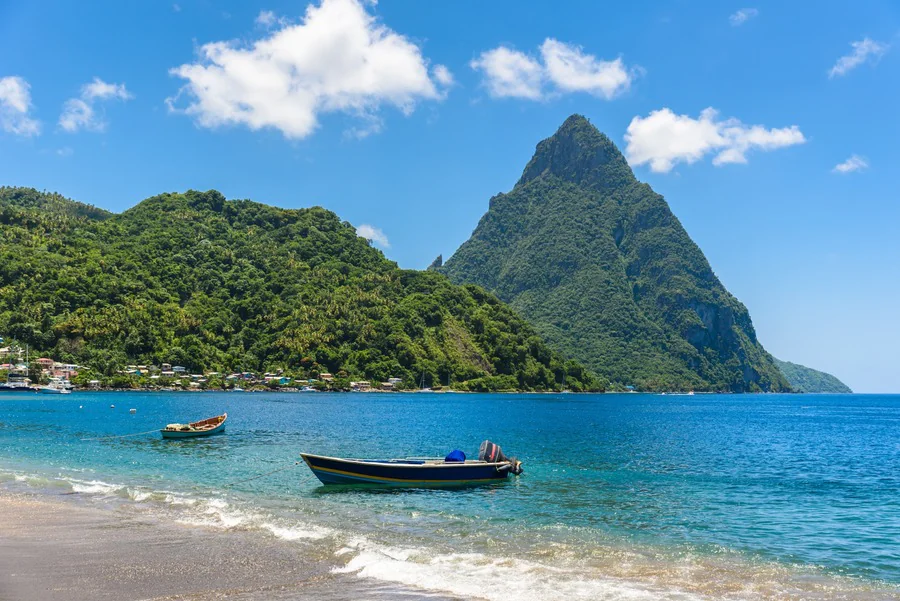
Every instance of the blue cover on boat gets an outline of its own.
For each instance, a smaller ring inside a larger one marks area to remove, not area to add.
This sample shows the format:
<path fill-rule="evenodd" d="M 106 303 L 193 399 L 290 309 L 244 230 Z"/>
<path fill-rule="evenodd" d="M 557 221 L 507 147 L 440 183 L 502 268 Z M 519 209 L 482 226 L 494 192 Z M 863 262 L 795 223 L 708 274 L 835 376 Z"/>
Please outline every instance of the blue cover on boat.
<path fill-rule="evenodd" d="M 461 450 L 457 449 L 450 452 L 445 458 L 445 462 L 465 462 L 466 458 L 465 453 Z"/>

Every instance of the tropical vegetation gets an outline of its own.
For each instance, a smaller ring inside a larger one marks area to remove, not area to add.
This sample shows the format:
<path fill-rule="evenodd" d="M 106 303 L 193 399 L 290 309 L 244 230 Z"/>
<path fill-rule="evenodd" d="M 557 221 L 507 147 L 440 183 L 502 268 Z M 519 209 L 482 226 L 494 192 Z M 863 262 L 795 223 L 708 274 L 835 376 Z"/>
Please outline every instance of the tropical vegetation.
<path fill-rule="evenodd" d="M 635 176 L 617 147 L 581 115 L 572 115 L 551 138 L 541 141 L 513 191 L 490 198 L 489 208 L 472 235 L 447 262 L 436 261 L 432 267 L 458 283 L 478 284 L 513 305 L 560 354 L 577 360 L 618 386 L 633 386 L 640 390 L 789 391 L 790 385 L 758 340 L 748 311 L 719 281 L 699 247 L 693 242 L 663 198 Z"/>
<path fill-rule="evenodd" d="M 0 334 L 57 360 L 88 366 L 92 372 L 112 379 L 126 364 L 178 364 L 193 372 L 278 370 L 311 377 L 325 371 L 344 379 L 365 379 L 377 382 L 401 377 L 406 387 L 447 385 L 464 390 L 558 390 L 564 385 L 574 390 L 599 390 L 606 384 L 575 361 L 566 361 L 546 344 L 533 328 L 493 295 L 475 285 L 453 285 L 442 273 L 401 270 L 333 213 L 319 207 L 286 210 L 246 200 L 227 200 L 217 191 L 160 194 L 118 215 L 35 189 L 0 187 Z"/>
<path fill-rule="evenodd" d="M 852 393 L 851 389 L 834 375 L 794 363 L 774 358 L 775 362 L 790 384 L 794 391 L 808 393 Z"/>

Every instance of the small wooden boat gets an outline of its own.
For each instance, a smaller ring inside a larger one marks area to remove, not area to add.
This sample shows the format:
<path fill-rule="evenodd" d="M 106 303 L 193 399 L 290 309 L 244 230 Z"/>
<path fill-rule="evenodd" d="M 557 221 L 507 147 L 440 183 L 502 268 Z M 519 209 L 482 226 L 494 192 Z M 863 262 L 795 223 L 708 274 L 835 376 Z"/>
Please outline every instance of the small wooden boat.
<path fill-rule="evenodd" d="M 207 436 L 224 432 L 227 413 L 222 415 L 187 424 L 168 424 L 165 428 L 160 430 L 162 437 L 166 439 L 175 439 Z"/>
<path fill-rule="evenodd" d="M 486 441 L 482 445 L 478 460 L 450 460 L 450 455 L 446 458 L 417 458 L 376 460 L 340 458 L 301 453 L 302 459 L 324 485 L 347 484 L 364 484 L 381 486 L 436 487 L 465 486 L 494 483 L 506 480 L 510 473 L 517 475 L 522 472 L 521 462 L 504 456 L 497 445 Z"/>

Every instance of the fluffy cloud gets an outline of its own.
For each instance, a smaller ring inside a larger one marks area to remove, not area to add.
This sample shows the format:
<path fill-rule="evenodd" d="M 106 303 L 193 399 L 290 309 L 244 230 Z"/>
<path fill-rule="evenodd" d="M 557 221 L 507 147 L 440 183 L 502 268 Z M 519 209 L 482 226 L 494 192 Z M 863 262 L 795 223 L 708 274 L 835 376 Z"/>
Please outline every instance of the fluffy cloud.
<path fill-rule="evenodd" d="M 866 169 L 869 165 L 867 160 L 863 157 L 854 154 L 844 162 L 840 163 L 833 168 L 831 172 L 845 174 Z"/>
<path fill-rule="evenodd" d="M 840 57 L 833 67 L 829 71 L 829 78 L 844 75 L 871 58 L 876 60 L 888 51 L 889 45 L 875 41 L 867 37 L 862 40 L 851 43 L 853 50 L 850 54 Z"/>
<path fill-rule="evenodd" d="M 747 163 L 746 153 L 752 150 L 766 151 L 806 142 L 804 136 L 797 126 L 768 129 L 758 125 L 748 126 L 735 119 L 719 119 L 717 111 L 711 108 L 704 109 L 697 120 L 687 115 L 677 115 L 667 108 L 651 112 L 646 118 L 634 116 L 625 133 L 627 159 L 633 165 L 649 164 L 653 172 L 669 172 L 677 162 L 694 163 L 710 153 L 715 153 L 712 164 Z"/>
<path fill-rule="evenodd" d="M 542 90 L 543 68 L 541 64 L 523 53 L 502 46 L 485 52 L 469 64 L 473 69 L 482 71 L 484 75 L 484 84 L 487 88 L 490 95 L 497 98 L 510 97 L 523 98 L 536 100 L 542 98 Z"/>
<path fill-rule="evenodd" d="M 370 241 L 384 248 L 389 248 L 390 246 L 388 238 L 381 229 L 372 226 L 368 224 L 362 224 L 356 228 L 357 235 Z"/>
<path fill-rule="evenodd" d="M 739 26 L 754 17 L 758 16 L 759 12 L 757 8 L 743 8 L 728 17 L 732 26 Z"/>
<path fill-rule="evenodd" d="M 563 43 L 548 37 L 540 47 L 547 77 L 563 92 L 585 92 L 608 99 L 629 88 L 632 80 L 632 73 L 625 68 L 621 58 L 610 61 L 597 60 L 593 55 L 584 54 L 581 48 Z"/>
<path fill-rule="evenodd" d="M 584 52 L 581 47 L 564 43 L 548 37 L 540 46 L 540 60 L 518 51 L 502 46 L 484 52 L 469 64 L 472 68 L 482 72 L 484 84 L 491 96 L 496 98 L 511 97 L 540 100 L 552 94 L 582 92 L 609 99 L 628 89 L 637 73 L 637 69 L 627 69 L 620 57 L 611 61 L 604 61 Z"/>
<path fill-rule="evenodd" d="M 73 133 L 83 129 L 91 131 L 102 131 L 106 129 L 107 123 L 95 113 L 95 103 L 110 99 L 128 100 L 134 97 L 127 90 L 124 84 L 112 84 L 95 77 L 93 81 L 82 86 L 80 97 L 68 99 L 63 106 L 63 111 L 59 119 L 59 124 L 62 129 L 68 132 Z"/>
<path fill-rule="evenodd" d="M 430 77 L 428 62 L 414 43 L 377 21 L 359 0 L 323 0 L 319 6 L 310 5 L 299 25 L 284 23 L 265 37 L 249 45 L 232 42 L 213 42 L 200 47 L 198 62 L 175 67 L 170 73 L 187 81 L 176 96 L 166 99 L 171 111 L 182 110 L 193 117 L 199 125 L 212 128 L 224 125 L 243 125 L 255 130 L 266 128 L 278 129 L 287 138 L 298 139 L 310 135 L 318 125 L 318 114 L 338 112 L 360 117 L 367 122 L 378 121 L 377 114 L 384 104 L 396 107 L 406 114 L 412 113 L 417 102 L 424 99 L 439 100 L 445 95 L 441 87 L 453 78 L 446 66 L 436 65 Z M 187 107 L 177 109 L 181 97 L 187 98 Z"/>
<path fill-rule="evenodd" d="M 28 137 L 40 134 L 40 122 L 28 116 L 32 107 L 30 93 L 30 85 L 20 76 L 7 76 L 0 79 L 0 129 L 6 132 L 21 136 Z"/>

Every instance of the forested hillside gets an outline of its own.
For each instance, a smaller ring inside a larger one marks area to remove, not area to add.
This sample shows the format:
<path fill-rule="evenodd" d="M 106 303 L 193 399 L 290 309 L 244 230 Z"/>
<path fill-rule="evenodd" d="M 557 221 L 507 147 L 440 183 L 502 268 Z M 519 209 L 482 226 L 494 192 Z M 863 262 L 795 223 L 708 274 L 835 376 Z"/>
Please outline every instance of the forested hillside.
<path fill-rule="evenodd" d="M 852 393 L 851 389 L 839 379 L 831 374 L 793 363 L 779 360 L 775 357 L 775 362 L 790 384 L 796 392 L 815 393 Z"/>
<path fill-rule="evenodd" d="M 285 370 L 313 375 L 323 370 L 346 377 L 379 381 L 398 376 L 409 384 L 438 385 L 451 381 L 457 389 L 559 389 L 564 381 L 574 390 L 602 388 L 603 384 L 574 361 L 565 362 L 547 346 L 533 328 L 492 295 L 474 285 L 454 285 L 439 273 L 401 270 L 331 212 L 320 208 L 285 210 L 245 200 L 228 201 L 217 191 L 164 194 L 148 199 L 119 215 L 30 189 L 4 188 L 0 190 L 0 334 L 59 360 L 87 365 L 108 375 L 128 363 L 179 364 L 193 370 Z"/>
<path fill-rule="evenodd" d="M 645 390 L 672 390 L 783 391 L 791 388 L 758 340 L 747 309 L 722 286 L 699 247 L 692 241 L 663 198 L 644 183 L 639 182 L 615 145 L 580 115 L 572 115 L 553 136 L 539 143 L 534 155 L 511 192 L 494 196 L 473 234 L 443 266 L 432 266 L 458 283 L 474 283 L 494 293 L 517 309 L 559 353 L 575 358 L 611 381 Z"/>

